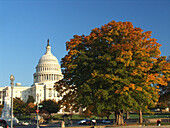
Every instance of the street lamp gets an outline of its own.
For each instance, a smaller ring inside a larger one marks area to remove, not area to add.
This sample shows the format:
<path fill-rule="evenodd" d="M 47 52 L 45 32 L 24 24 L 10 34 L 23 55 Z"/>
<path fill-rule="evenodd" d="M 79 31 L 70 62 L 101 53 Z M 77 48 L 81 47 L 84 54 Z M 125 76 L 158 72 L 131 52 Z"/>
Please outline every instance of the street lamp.
<path fill-rule="evenodd" d="M 37 115 L 37 128 L 39 128 L 38 119 L 38 115 L 39 111 L 38 102 L 39 94 L 37 93 L 36 97 L 37 95 L 37 111 L 36 109 Z"/>
<path fill-rule="evenodd" d="M 14 83 L 15 77 L 11 74 L 10 78 L 11 82 L 10 85 L 11 83 L 11 128 L 13 128 L 13 93 Z"/>

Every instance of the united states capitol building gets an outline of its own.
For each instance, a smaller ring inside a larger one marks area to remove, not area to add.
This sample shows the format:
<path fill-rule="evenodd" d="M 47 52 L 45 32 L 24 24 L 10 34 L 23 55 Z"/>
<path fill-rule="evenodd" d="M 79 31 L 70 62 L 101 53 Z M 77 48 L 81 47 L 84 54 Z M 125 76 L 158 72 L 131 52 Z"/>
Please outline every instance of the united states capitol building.
<path fill-rule="evenodd" d="M 21 86 L 21 83 L 16 83 L 13 90 L 13 97 L 16 98 L 16 97 L 20 98 L 25 102 L 27 102 L 29 96 L 33 96 L 35 100 L 35 102 L 37 102 L 39 103 L 44 100 L 52 99 L 56 101 L 60 100 L 59 99 L 59 97 L 57 97 L 57 92 L 54 88 L 54 83 L 57 81 L 61 80 L 63 77 L 60 66 L 57 59 L 51 52 L 51 46 L 49 45 L 49 41 L 48 39 L 46 49 L 46 53 L 40 58 L 37 66 L 36 67 L 36 71 L 33 75 L 34 77 L 34 81 L 32 86 L 31 87 L 27 87 Z M 7 87 L 0 87 L 0 104 L 3 104 L 6 96 L 10 98 L 11 94 L 11 87 L 9 86 L 5 86 Z M 61 109 L 59 113 L 63 111 Z"/>
<path fill-rule="evenodd" d="M 29 96 L 33 96 L 36 102 L 40 103 L 42 101 L 50 99 L 57 101 L 59 100 L 59 97 L 57 97 L 57 92 L 54 88 L 54 83 L 62 79 L 63 77 L 60 66 L 57 59 L 51 52 L 51 46 L 49 45 L 49 41 L 48 39 L 46 49 L 46 53 L 40 58 L 37 66 L 36 67 L 36 71 L 33 75 L 34 77 L 34 81 L 32 86 L 31 87 L 27 87 L 21 86 L 21 83 L 16 83 L 13 90 L 13 97 L 16 98 L 18 97 L 19 98 L 25 102 L 27 102 Z M 11 87 L 9 86 L 5 86 L 7 87 L 0 87 L 0 104 L 4 104 L 5 98 L 5 97 L 9 99 L 10 99 L 11 95 Z M 65 111 L 61 109 L 59 112 L 59 113 L 63 113 Z M 168 62 L 170 62 L 170 55 L 167 59 Z"/>

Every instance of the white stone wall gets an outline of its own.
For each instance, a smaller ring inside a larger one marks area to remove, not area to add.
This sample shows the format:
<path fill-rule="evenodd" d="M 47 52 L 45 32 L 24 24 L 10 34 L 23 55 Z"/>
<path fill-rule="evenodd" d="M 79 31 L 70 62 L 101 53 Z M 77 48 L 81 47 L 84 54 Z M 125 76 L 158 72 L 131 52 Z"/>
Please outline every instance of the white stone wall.
<path fill-rule="evenodd" d="M 24 101 L 25 103 L 27 101 L 28 97 L 28 95 L 32 95 L 30 87 L 24 87 L 18 86 L 14 86 L 13 93 L 13 98 L 17 98 L 17 97 Z M 4 98 L 7 97 L 11 97 L 11 87 L 9 86 L 5 86 L 7 87 L 1 87 L 0 90 L 0 96 L 1 94 L 0 99 L 0 103 L 1 105 L 4 101 Z"/>

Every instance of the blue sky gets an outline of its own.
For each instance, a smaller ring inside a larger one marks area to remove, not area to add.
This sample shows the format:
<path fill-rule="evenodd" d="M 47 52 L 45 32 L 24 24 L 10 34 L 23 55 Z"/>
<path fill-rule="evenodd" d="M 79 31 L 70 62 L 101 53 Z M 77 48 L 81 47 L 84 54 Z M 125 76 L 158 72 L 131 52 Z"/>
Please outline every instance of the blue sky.
<path fill-rule="evenodd" d="M 9 78 L 12 73 L 15 77 L 15 83 L 20 81 L 23 86 L 31 86 L 33 83 L 33 73 L 35 73 L 35 68 L 41 56 L 45 53 L 46 49 L 47 39 L 49 38 L 52 49 L 52 53 L 57 57 L 60 63 L 62 57 L 63 58 L 66 54 L 66 49 L 65 42 L 70 40 L 75 34 L 81 35 L 83 34 L 88 35 L 93 28 L 99 27 L 113 20 L 118 21 L 130 21 L 135 27 L 139 27 L 146 31 L 152 31 L 152 37 L 157 39 L 159 43 L 163 46 L 160 48 L 162 56 L 170 56 L 170 0 L 0 0 L 0 86 L 7 86 L 11 83 Z"/>

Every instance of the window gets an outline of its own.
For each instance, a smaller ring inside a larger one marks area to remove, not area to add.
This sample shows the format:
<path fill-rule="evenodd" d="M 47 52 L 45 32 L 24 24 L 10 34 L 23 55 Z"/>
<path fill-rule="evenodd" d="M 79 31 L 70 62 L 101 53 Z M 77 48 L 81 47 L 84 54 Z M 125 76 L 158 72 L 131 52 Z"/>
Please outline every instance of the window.
<path fill-rule="evenodd" d="M 54 93 L 54 97 L 56 97 L 55 89 L 54 91 L 53 89 Z"/>
<path fill-rule="evenodd" d="M 52 95 L 52 89 L 50 87 L 49 92 L 49 97 L 53 96 Z"/>

